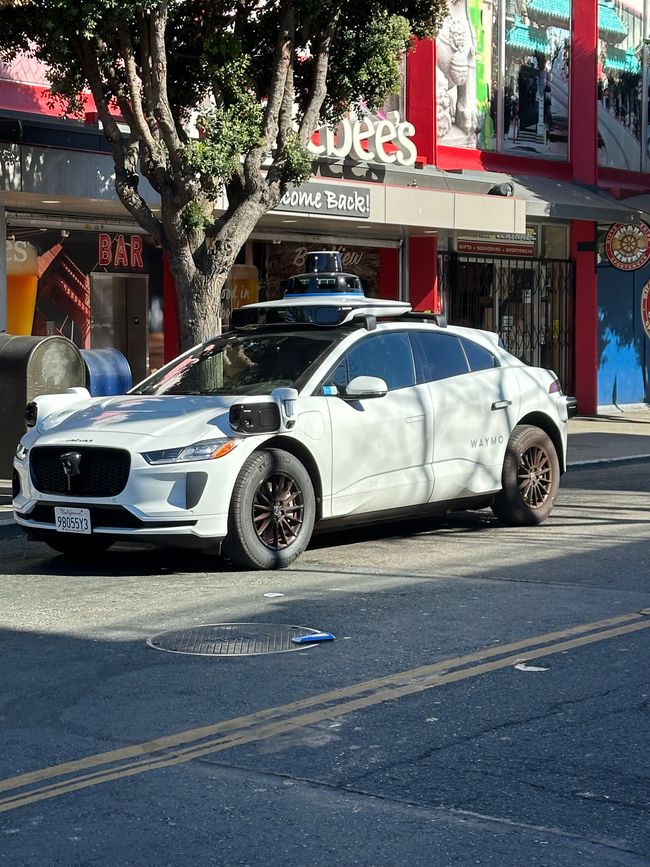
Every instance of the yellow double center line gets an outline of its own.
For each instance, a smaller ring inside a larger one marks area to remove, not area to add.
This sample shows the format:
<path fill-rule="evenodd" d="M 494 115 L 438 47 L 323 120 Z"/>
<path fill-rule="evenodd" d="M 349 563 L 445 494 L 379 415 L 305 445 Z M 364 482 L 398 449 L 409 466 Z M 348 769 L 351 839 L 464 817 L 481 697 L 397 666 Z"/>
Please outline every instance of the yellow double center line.
<path fill-rule="evenodd" d="M 486 649 L 451 659 L 374 679 L 248 715 L 185 731 L 166 737 L 60 764 L 0 781 L 0 813 L 88 787 L 154 770 L 184 763 L 204 756 L 276 736 L 296 729 L 431 689 L 565 651 L 650 628 L 650 610 L 619 616 Z"/>

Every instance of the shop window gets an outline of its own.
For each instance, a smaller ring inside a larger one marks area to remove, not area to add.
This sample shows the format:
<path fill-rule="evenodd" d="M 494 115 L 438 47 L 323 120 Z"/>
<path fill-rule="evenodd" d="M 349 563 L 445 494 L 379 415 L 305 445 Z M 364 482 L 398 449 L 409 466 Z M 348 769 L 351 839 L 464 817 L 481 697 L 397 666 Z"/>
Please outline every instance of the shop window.
<path fill-rule="evenodd" d="M 642 65 L 643 43 L 643 4 L 619 3 L 615 6 L 601 3 L 599 7 L 599 48 L 597 74 L 598 140 L 598 160 L 600 165 L 639 172 L 642 168 L 642 143 L 648 136 L 643 132 L 642 107 L 641 101 L 643 73 Z"/>
<path fill-rule="evenodd" d="M 541 227 L 542 253 L 542 257 L 546 259 L 568 259 L 568 238 L 567 227 L 559 225 L 546 225 Z"/>
<path fill-rule="evenodd" d="M 495 3 L 490 0 L 459 0 L 452 4 L 436 39 L 436 63 L 437 135 L 439 144 L 567 159 L 568 153 L 569 60 L 570 56 L 570 0 L 560 0 L 553 4 L 539 0 L 524 2 Z"/>

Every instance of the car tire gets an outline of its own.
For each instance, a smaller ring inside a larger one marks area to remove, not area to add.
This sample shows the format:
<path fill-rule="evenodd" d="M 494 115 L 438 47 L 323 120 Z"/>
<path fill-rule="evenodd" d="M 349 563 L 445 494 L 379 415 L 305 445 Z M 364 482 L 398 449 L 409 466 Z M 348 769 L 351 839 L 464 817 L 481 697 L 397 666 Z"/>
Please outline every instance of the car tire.
<path fill-rule="evenodd" d="M 553 509 L 559 485 L 560 469 L 557 453 L 550 437 L 540 428 L 530 425 L 518 425 L 514 430 L 507 445 L 502 475 L 502 490 L 494 497 L 492 509 L 497 518 L 504 524 L 512 526 L 527 526 L 541 524 Z"/>
<path fill-rule="evenodd" d="M 81 539 L 78 537 L 71 538 L 61 537 L 49 537 L 42 540 L 51 548 L 55 551 L 68 557 L 73 559 L 96 557 L 104 553 L 113 544 L 114 540 L 95 536 L 93 537 Z"/>
<path fill-rule="evenodd" d="M 310 476 L 303 464 L 293 455 L 281 449 L 268 449 L 253 453 L 243 466 L 235 483 L 230 508 L 228 534 L 224 542 L 224 553 L 235 565 L 252 569 L 276 569 L 288 567 L 306 548 L 311 538 L 316 512 L 314 491 Z"/>

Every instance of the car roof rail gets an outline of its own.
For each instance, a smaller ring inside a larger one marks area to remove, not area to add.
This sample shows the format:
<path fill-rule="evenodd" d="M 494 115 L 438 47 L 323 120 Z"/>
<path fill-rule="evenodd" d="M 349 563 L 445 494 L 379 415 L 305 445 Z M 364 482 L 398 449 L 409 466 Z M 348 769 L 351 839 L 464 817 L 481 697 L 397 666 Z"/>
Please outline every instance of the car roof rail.
<path fill-rule="evenodd" d="M 366 330 L 371 331 L 377 329 L 377 319 L 375 315 L 371 314 L 363 314 L 355 318 L 355 320 L 359 320 L 364 326 Z"/>
<path fill-rule="evenodd" d="M 399 318 L 414 321 L 432 322 L 442 328 L 446 328 L 448 325 L 445 312 L 435 313 L 428 311 L 413 311 L 404 314 Z"/>

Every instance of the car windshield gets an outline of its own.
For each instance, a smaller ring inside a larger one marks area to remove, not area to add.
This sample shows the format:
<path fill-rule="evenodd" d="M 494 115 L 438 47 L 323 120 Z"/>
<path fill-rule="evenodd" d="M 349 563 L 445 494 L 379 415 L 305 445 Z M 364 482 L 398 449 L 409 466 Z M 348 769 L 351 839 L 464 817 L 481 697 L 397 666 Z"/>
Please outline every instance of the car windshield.
<path fill-rule="evenodd" d="M 131 390 L 132 394 L 153 395 L 224 394 L 231 395 L 270 394 L 277 386 L 298 387 L 300 381 L 315 363 L 336 341 L 337 337 L 332 333 L 291 333 L 275 331 L 271 333 L 230 335 L 210 341 L 174 360 Z"/>

